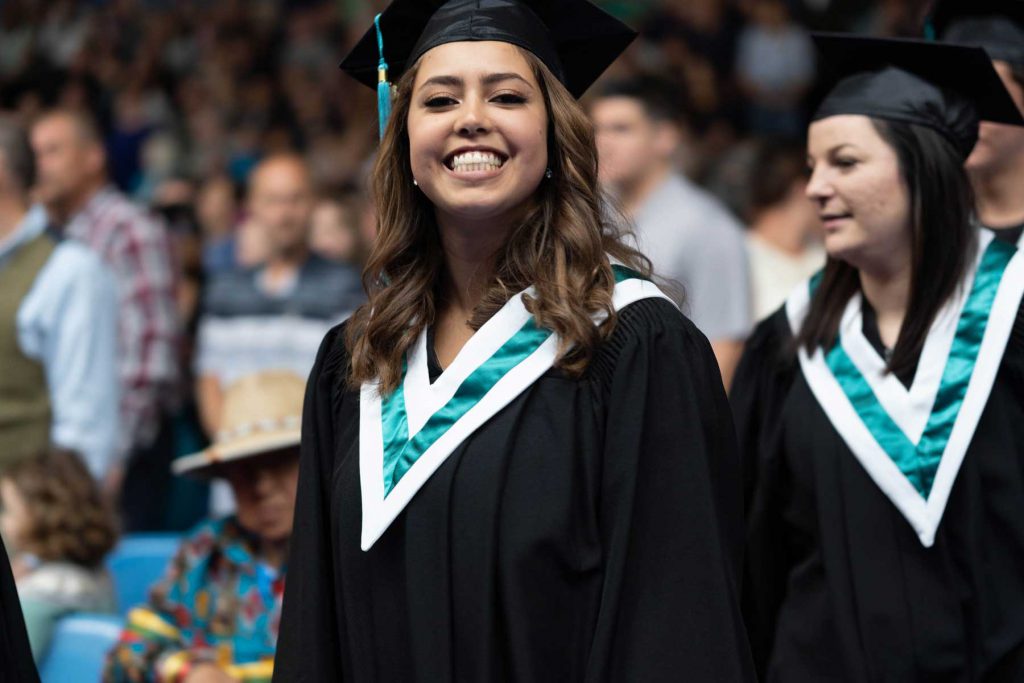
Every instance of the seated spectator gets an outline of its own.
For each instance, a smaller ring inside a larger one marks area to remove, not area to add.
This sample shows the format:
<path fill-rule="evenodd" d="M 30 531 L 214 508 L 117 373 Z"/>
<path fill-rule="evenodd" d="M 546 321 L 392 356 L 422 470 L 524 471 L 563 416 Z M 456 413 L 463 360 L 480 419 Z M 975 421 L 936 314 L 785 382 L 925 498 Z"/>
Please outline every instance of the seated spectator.
<path fill-rule="evenodd" d="M 309 235 L 315 197 L 308 170 L 301 158 L 290 155 L 279 155 L 265 160 L 252 174 L 249 197 L 249 207 L 254 229 L 262 230 L 271 250 L 264 264 L 232 271 L 211 279 L 207 287 L 198 333 L 196 368 L 200 414 L 208 435 L 219 431 L 223 388 L 240 377 L 265 370 L 289 370 L 305 378 L 312 367 L 319 344 L 327 332 L 365 300 L 358 269 L 329 261 L 309 251 Z"/>
<path fill-rule="evenodd" d="M 284 584 L 286 551 L 291 532 L 298 473 L 298 450 L 304 386 L 304 379 L 287 372 L 266 372 L 244 377 L 225 392 L 223 425 L 212 447 L 174 462 L 176 473 L 226 479 L 237 501 L 237 514 L 223 519 L 204 522 L 185 540 L 163 579 L 152 588 L 148 604 L 132 609 L 120 641 L 109 654 L 103 680 L 109 682 L 169 681 L 189 683 L 196 681 L 269 681 L 272 673 Z"/>
<path fill-rule="evenodd" d="M 67 450 L 52 450 L 33 458 L 20 461 L 5 471 L 0 481 L 0 497 L 3 503 L 0 530 L 10 545 L 13 569 L 34 658 L 38 662 L 46 654 L 57 620 L 73 611 L 114 612 L 115 602 L 112 581 L 103 564 L 104 557 L 114 546 L 117 536 L 114 516 L 97 484 L 78 455 Z"/>
<path fill-rule="evenodd" d="M 803 148 L 793 145 L 765 142 L 757 146 L 749 176 L 749 229 L 747 243 L 751 277 L 754 318 L 759 321 L 776 310 L 800 283 L 804 282 L 825 264 L 825 252 L 821 242 L 820 225 L 815 207 L 806 196 L 806 160 Z"/>

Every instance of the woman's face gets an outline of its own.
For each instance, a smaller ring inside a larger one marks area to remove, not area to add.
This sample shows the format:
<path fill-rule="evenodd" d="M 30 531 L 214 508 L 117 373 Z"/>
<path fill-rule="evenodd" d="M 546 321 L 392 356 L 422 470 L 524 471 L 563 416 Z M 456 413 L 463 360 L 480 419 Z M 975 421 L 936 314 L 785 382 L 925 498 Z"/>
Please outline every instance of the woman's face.
<path fill-rule="evenodd" d="M 288 539 L 291 533 L 297 485 L 299 465 L 298 447 L 284 451 L 272 452 L 264 455 L 247 458 L 224 465 L 223 475 L 229 482 L 235 495 L 237 507 L 237 518 L 242 527 L 268 541 L 275 542 Z"/>
<path fill-rule="evenodd" d="M 547 167 L 547 113 L 541 88 L 521 51 L 507 42 L 454 42 L 433 48 L 422 56 L 414 83 L 407 122 L 412 173 L 422 191 L 434 205 L 440 220 L 499 222 L 512 219 L 538 187 Z"/>
<path fill-rule="evenodd" d="M 808 161 L 811 171 L 806 193 L 816 207 L 824 228 L 825 247 L 831 257 L 843 260 L 858 268 L 874 269 L 900 267 L 909 257 L 911 229 L 910 222 L 909 194 L 901 174 L 896 153 L 879 134 L 868 117 L 856 115 L 840 115 L 822 119 L 811 124 L 808 136 Z"/>

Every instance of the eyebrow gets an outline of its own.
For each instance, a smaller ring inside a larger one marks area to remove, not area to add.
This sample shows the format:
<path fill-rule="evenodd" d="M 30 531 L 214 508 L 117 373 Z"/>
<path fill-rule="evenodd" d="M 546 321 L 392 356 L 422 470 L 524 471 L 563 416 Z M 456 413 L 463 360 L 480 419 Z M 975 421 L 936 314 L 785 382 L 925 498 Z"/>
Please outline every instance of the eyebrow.
<path fill-rule="evenodd" d="M 528 86 L 532 86 L 524 77 L 514 72 L 503 72 L 488 74 L 481 79 L 482 85 L 489 86 L 508 80 L 518 80 Z M 429 85 L 437 85 L 451 87 L 462 87 L 465 82 L 461 77 L 449 75 L 438 75 L 430 78 L 423 82 L 421 87 L 425 87 Z"/>

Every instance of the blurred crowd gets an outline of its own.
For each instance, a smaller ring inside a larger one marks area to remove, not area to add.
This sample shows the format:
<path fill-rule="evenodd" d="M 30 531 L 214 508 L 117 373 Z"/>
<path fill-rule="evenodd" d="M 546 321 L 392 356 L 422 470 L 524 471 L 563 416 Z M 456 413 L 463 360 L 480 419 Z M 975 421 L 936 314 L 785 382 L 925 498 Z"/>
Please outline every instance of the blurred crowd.
<path fill-rule="evenodd" d="M 237 398 L 239 384 L 285 371 L 293 383 L 308 373 L 324 333 L 362 303 L 361 265 L 375 238 L 375 220 L 366 182 L 377 138 L 376 98 L 336 66 L 385 2 L 293 0 L 5 0 L 0 6 L 0 350 L 0 464 L 19 467 L 0 479 L 5 518 L 3 534 L 26 592 L 50 604 L 39 622 L 73 609 L 99 610 L 110 604 L 110 586 L 97 567 L 120 531 L 186 531 L 210 516 L 249 515 L 243 527 L 204 526 L 183 550 L 158 599 L 177 601 L 176 586 L 206 553 L 222 551 L 244 568 L 237 543 L 264 558 L 289 534 L 296 444 L 276 436 L 296 426 L 298 406 L 277 413 Z M 727 382 L 747 332 L 823 261 L 815 216 L 805 198 L 804 135 L 817 65 L 808 30 L 839 30 L 886 36 L 920 36 L 927 0 L 605 0 L 601 4 L 639 29 L 642 35 L 583 101 L 595 122 L 603 183 L 635 224 L 660 276 L 679 284 L 686 311 L 711 340 Z M 51 542 L 41 536 L 31 508 L 55 496 L 78 515 L 82 531 Z M 255 433 L 265 438 L 244 455 L 289 451 L 274 466 L 248 464 L 243 476 L 216 458 Z M 186 666 L 167 643 L 141 653 L 123 646 L 120 676 L 151 666 Z M 263 608 L 276 615 L 283 559 L 267 569 Z M 253 510 L 281 508 L 289 528 L 282 530 Z M 174 462 L 178 471 L 201 470 L 204 477 L 172 476 Z M 263 646 L 276 626 L 260 621 Z"/>

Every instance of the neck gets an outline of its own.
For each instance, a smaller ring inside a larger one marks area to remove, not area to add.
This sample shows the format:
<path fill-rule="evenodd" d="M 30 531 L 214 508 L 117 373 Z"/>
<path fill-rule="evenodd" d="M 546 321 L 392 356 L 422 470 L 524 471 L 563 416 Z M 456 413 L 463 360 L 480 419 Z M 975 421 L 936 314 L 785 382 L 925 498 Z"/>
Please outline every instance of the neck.
<path fill-rule="evenodd" d="M 73 193 L 57 202 L 46 205 L 47 213 L 51 221 L 60 225 L 64 225 L 83 209 L 91 200 L 105 185 L 105 181 L 101 179 L 87 184 L 78 191 Z"/>
<path fill-rule="evenodd" d="M 763 240 L 783 252 L 792 256 L 800 256 L 806 249 L 806 233 L 801 227 L 805 221 L 803 217 L 795 215 L 784 206 L 775 208 L 771 208 L 761 211 L 751 227 L 751 231 Z"/>
<path fill-rule="evenodd" d="M 439 215 L 437 219 L 445 263 L 445 274 L 442 282 L 443 306 L 463 318 L 468 319 L 483 297 L 490 285 L 493 276 L 496 256 L 505 243 L 513 225 L 512 220 L 487 221 L 483 222 L 462 220 Z"/>
<path fill-rule="evenodd" d="M 895 267 L 888 265 L 876 268 L 863 268 L 859 269 L 861 289 L 864 296 L 876 313 L 880 335 L 884 344 L 890 348 L 895 346 L 908 307 L 911 287 L 911 267 L 908 259 L 902 264 Z"/>
<path fill-rule="evenodd" d="M 264 271 L 270 283 L 274 284 L 293 275 L 302 265 L 308 257 L 308 249 L 303 245 L 298 245 L 293 248 L 278 251 L 270 256 L 265 263 Z"/>
<path fill-rule="evenodd" d="M 258 556 L 261 561 L 277 569 L 282 568 L 287 558 L 288 542 L 288 538 L 274 541 L 266 540 L 261 540 L 259 545 Z"/>
<path fill-rule="evenodd" d="M 3 240 L 10 236 L 18 227 L 23 219 L 28 209 L 28 204 L 21 197 L 5 196 L 0 196 L 0 240 Z"/>
<path fill-rule="evenodd" d="M 978 217 L 984 225 L 995 228 L 1012 227 L 1024 221 L 1024 155 L 1020 155 L 1010 167 L 989 173 L 975 172 L 970 175 L 976 196 Z"/>
<path fill-rule="evenodd" d="M 661 162 L 656 164 L 639 178 L 620 184 L 618 188 L 619 192 L 619 199 L 623 209 L 629 216 L 634 217 L 639 208 L 648 198 L 665 180 L 673 172 L 670 164 Z"/>

